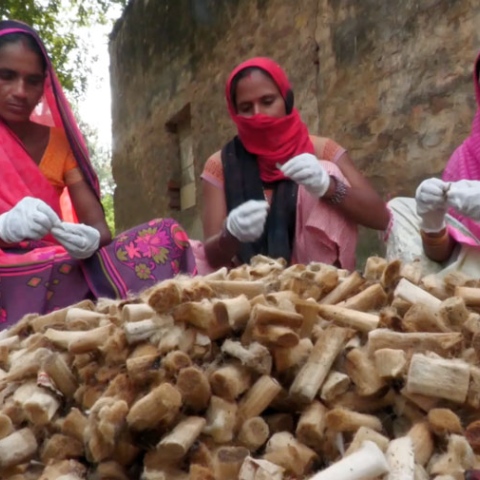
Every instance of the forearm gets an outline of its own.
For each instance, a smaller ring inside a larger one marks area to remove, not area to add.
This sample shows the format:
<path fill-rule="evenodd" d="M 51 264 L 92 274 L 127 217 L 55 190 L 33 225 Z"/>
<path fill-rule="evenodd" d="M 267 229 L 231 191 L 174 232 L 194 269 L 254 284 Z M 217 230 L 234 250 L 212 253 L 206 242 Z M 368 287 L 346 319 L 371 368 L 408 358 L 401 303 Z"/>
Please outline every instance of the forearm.
<path fill-rule="evenodd" d="M 421 232 L 423 248 L 426 256 L 432 260 L 440 263 L 449 259 L 457 242 L 451 237 L 451 236 L 445 228 L 440 231 L 441 232 L 429 233 L 422 231 Z"/>
<path fill-rule="evenodd" d="M 340 203 L 333 206 L 341 212 L 346 217 L 350 220 L 366 227 L 378 230 L 386 230 L 390 219 L 390 214 L 384 201 L 374 192 L 365 192 L 363 189 L 347 187 L 347 191 Z M 336 180 L 332 180 L 329 188 L 323 198 L 326 202 L 333 197 L 335 193 L 335 184 Z"/>
<path fill-rule="evenodd" d="M 110 231 L 110 230 L 105 222 L 101 222 L 95 225 L 91 225 L 95 228 L 100 232 L 100 239 L 99 246 L 102 247 L 107 245 L 111 243 L 112 239 L 112 235 Z"/>
<path fill-rule="evenodd" d="M 219 233 L 209 238 L 204 243 L 205 253 L 209 263 L 212 268 L 219 268 L 223 266 L 231 266 L 233 257 L 238 253 L 240 246 L 240 242 L 232 235 L 228 231 L 224 226 Z"/>

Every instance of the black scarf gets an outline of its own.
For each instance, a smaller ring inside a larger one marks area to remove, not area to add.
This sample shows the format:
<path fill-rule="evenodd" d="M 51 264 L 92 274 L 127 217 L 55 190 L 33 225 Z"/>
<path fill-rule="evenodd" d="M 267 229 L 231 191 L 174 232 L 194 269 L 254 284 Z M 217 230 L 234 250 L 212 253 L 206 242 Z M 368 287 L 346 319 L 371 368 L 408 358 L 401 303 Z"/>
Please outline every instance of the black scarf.
<path fill-rule="evenodd" d="M 261 254 L 274 258 L 283 258 L 290 264 L 295 232 L 297 193 L 298 187 L 296 183 L 290 180 L 284 180 L 266 185 L 261 182 L 256 156 L 248 153 L 237 136 L 236 137 L 225 145 L 221 153 L 226 201 L 228 213 L 236 207 L 249 200 L 264 200 L 264 187 L 273 189 L 273 196 L 263 235 L 257 241 L 250 243 L 242 243 L 237 256 L 244 263 L 248 263 L 254 255 Z"/>

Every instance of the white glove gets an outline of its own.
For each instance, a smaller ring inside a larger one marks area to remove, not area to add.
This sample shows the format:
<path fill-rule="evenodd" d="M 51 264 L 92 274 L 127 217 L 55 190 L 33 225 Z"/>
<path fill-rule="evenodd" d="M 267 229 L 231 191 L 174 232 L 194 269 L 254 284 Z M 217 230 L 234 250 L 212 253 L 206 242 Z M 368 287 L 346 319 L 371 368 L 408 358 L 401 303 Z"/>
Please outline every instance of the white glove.
<path fill-rule="evenodd" d="M 52 229 L 52 233 L 56 239 L 60 242 L 72 257 L 78 259 L 84 259 L 93 255 L 99 249 L 100 236 L 100 232 L 96 229 L 90 226 L 83 224 L 76 224 L 64 222 Z"/>
<path fill-rule="evenodd" d="M 417 189 L 415 194 L 417 214 L 421 217 L 421 223 L 420 228 L 427 233 L 440 232 L 445 226 L 445 215 L 448 207 L 447 202 L 447 192 L 450 184 L 436 178 L 430 178 L 422 182 Z"/>
<path fill-rule="evenodd" d="M 314 154 L 304 153 L 294 157 L 284 164 L 278 166 L 281 171 L 295 182 L 304 186 L 308 192 L 317 198 L 322 197 L 327 191 L 330 185 L 330 176 L 320 163 L 318 158 Z"/>
<path fill-rule="evenodd" d="M 476 221 L 480 221 L 480 182 L 472 180 L 461 180 L 457 182 L 452 182 L 449 190 L 447 194 L 447 203 L 459 213 Z"/>
<path fill-rule="evenodd" d="M 0 238 L 7 243 L 16 243 L 27 239 L 34 240 L 38 240 L 42 238 L 51 231 L 54 226 L 60 224 L 61 220 L 51 207 L 41 200 L 33 197 L 25 197 L 9 211 L 0 216 Z"/>
<path fill-rule="evenodd" d="M 250 200 L 232 210 L 227 217 L 226 227 L 229 232 L 241 242 L 252 242 L 256 240 L 262 235 L 267 217 L 269 206 L 268 201 Z"/>

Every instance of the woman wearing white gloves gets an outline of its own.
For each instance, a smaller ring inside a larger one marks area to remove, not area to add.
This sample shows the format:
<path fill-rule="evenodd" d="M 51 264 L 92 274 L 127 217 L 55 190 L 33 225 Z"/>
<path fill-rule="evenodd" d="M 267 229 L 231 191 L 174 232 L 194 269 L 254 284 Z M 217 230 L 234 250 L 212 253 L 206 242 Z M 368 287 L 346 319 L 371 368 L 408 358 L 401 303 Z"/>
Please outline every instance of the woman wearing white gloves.
<path fill-rule="evenodd" d="M 393 213 L 392 229 L 387 239 L 387 257 L 392 258 L 400 258 L 406 261 L 421 260 L 425 273 L 432 272 L 445 274 L 453 270 L 459 270 L 467 274 L 479 277 L 480 273 L 480 110 L 477 110 L 472 126 L 470 136 L 455 150 L 446 167 L 441 179 L 431 178 L 423 181 L 416 190 L 415 199 L 401 198 L 392 200 L 389 205 Z M 480 88 L 479 81 L 480 55 L 475 63 L 474 78 L 477 103 L 480 107 Z"/>
<path fill-rule="evenodd" d="M 385 204 L 355 166 L 344 149 L 330 139 L 310 135 L 293 104 L 293 93 L 285 73 L 278 64 L 267 58 L 254 58 L 241 64 L 231 73 L 226 86 L 226 97 L 230 115 L 237 127 L 238 135 L 221 150 L 207 160 L 202 174 L 203 186 L 203 214 L 204 244 L 192 242 L 198 268 L 201 273 L 213 268 L 248 262 L 253 255 L 262 254 L 275 258 L 283 257 L 288 263 L 305 263 L 317 261 L 352 269 L 355 265 L 355 253 L 357 241 L 357 224 L 384 231 L 389 221 L 389 213 Z"/>
<path fill-rule="evenodd" d="M 87 148 L 41 41 L 34 30 L 19 21 L 0 21 L 0 330 L 19 320 L 26 313 L 43 313 L 66 306 L 87 298 L 94 299 L 100 297 L 124 298 L 131 292 L 137 292 L 179 272 L 195 273 L 195 266 L 193 255 L 185 233 L 177 223 L 170 219 L 156 220 L 130 230 L 112 240 L 101 205 L 98 180 L 89 159 Z"/>

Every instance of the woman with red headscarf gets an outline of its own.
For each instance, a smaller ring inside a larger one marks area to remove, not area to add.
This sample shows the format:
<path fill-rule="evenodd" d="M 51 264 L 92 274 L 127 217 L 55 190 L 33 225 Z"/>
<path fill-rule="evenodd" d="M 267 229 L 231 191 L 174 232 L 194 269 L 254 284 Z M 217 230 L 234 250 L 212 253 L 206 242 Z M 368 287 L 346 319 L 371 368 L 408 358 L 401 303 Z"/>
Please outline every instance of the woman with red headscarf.
<path fill-rule="evenodd" d="M 407 198 L 397 198 L 390 201 L 389 205 L 393 215 L 392 227 L 387 238 L 387 256 L 400 258 L 406 261 L 420 260 L 426 273 L 432 272 L 444 274 L 456 270 L 477 277 L 480 273 L 480 109 L 477 109 L 469 136 L 454 152 L 447 164 L 441 179 L 437 178 L 430 178 L 423 181 L 416 190 L 415 199 Z M 474 70 L 474 81 L 477 105 L 480 108 L 480 55 L 478 55 Z"/>
<path fill-rule="evenodd" d="M 262 254 L 275 258 L 283 257 L 288 263 L 304 263 L 318 261 L 350 269 L 354 268 L 358 224 L 383 231 L 389 223 L 389 214 L 385 204 L 364 177 L 355 167 L 345 149 L 329 139 L 310 135 L 294 105 L 292 89 L 286 75 L 279 65 L 269 58 L 254 58 L 241 64 L 231 73 L 226 86 L 226 98 L 230 115 L 237 127 L 237 136 L 208 159 L 202 174 L 204 199 L 203 224 L 205 241 L 203 259 L 201 250 L 196 248 L 197 265 L 200 272 L 226 265 L 248 262 L 253 255 Z"/>
<path fill-rule="evenodd" d="M 27 313 L 45 313 L 85 299 L 95 299 L 99 297 L 124 298 L 131 292 L 137 292 L 180 272 L 195 273 L 195 263 L 188 239 L 182 228 L 172 219 L 155 220 L 125 232 L 112 240 L 101 205 L 98 180 L 90 161 L 85 143 L 42 42 L 35 31 L 23 23 L 14 21 L 2 21 L 0 28 L 0 330 L 14 323 Z"/>

